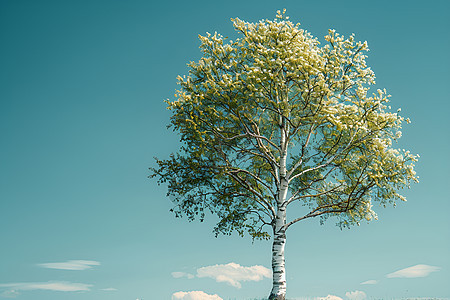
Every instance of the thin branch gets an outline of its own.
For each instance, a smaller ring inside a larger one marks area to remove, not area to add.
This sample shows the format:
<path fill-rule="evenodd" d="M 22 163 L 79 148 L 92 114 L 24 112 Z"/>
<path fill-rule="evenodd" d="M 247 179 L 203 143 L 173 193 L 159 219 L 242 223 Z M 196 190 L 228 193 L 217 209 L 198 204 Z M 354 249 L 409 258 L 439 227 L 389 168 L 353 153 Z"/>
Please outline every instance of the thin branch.
<path fill-rule="evenodd" d="M 329 190 L 315 194 L 309 195 L 303 195 L 295 197 L 291 197 L 287 202 L 287 206 L 288 205 L 294 201 L 304 198 L 310 198 L 322 196 L 333 192 L 339 188 L 343 186 L 342 182 L 341 184 L 338 185 Z"/>
<path fill-rule="evenodd" d="M 232 169 L 233 174 L 234 173 L 244 173 L 251 176 L 253 178 L 258 182 L 268 189 L 270 192 L 271 190 L 271 188 L 260 178 L 258 176 L 247 170 L 242 169 L 230 166 L 229 168 Z M 273 196 L 275 197 L 274 193 Z"/>
<path fill-rule="evenodd" d="M 237 181 L 240 185 L 248 190 L 248 191 L 252 193 L 260 199 L 260 201 L 258 201 L 255 197 L 255 201 L 256 201 L 264 208 L 268 209 L 268 211 L 272 213 L 272 217 L 274 218 L 276 217 L 276 213 L 274 209 L 271 204 L 267 202 L 263 196 L 254 189 L 244 180 L 237 175 L 232 172 L 226 172 L 226 174 L 227 174 Z"/>
<path fill-rule="evenodd" d="M 305 170 L 297 174 L 288 180 L 290 182 L 296 178 L 308 172 L 322 168 L 327 166 L 332 163 L 335 159 L 335 158 L 344 153 L 350 146 L 355 136 L 357 131 L 355 131 L 350 140 L 344 148 L 338 153 L 337 153 L 329 159 L 328 160 L 328 161 L 323 164 Z M 325 155 L 324 159 L 326 157 Z"/>
<path fill-rule="evenodd" d="M 322 215 L 328 213 L 340 213 L 349 211 L 354 208 L 359 201 L 354 201 L 361 199 L 364 195 L 370 188 L 374 186 L 374 183 L 370 183 L 361 190 L 361 189 L 357 192 L 360 194 L 352 198 L 352 195 L 356 188 L 362 181 L 361 179 L 368 165 L 368 162 L 363 169 L 354 186 L 351 192 L 347 198 L 347 200 L 343 200 L 337 203 L 332 203 L 324 205 L 321 205 L 302 217 L 297 218 L 285 225 L 285 229 L 294 224 L 300 221 L 305 219 Z M 346 206 L 340 209 L 328 210 L 320 211 L 326 208 L 333 207 L 339 207 L 346 202 Z M 350 208 L 350 203 L 353 200 L 354 202 Z"/>
<path fill-rule="evenodd" d="M 303 162 L 303 159 L 306 147 L 307 147 L 314 128 L 314 123 L 312 123 L 306 141 L 304 145 L 302 145 L 302 152 L 301 156 L 299 160 L 287 174 L 287 178 L 291 178 L 290 177 L 295 170 L 299 167 L 300 167 Z"/>

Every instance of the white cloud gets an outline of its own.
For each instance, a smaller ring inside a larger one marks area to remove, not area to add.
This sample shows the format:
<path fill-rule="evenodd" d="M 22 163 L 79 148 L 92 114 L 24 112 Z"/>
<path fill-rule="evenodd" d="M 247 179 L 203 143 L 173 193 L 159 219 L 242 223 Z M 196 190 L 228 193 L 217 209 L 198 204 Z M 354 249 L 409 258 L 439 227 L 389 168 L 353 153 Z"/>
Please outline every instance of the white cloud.
<path fill-rule="evenodd" d="M 345 293 L 346 297 L 352 300 L 362 300 L 367 298 L 366 294 L 362 291 L 355 290 L 357 291 L 347 292 Z"/>
<path fill-rule="evenodd" d="M 386 275 L 387 278 L 410 278 L 425 277 L 429 275 L 430 273 L 435 272 L 440 270 L 440 268 L 439 267 L 427 265 L 420 264 L 414 266 L 399 270 L 392 273 Z"/>
<path fill-rule="evenodd" d="M 224 300 L 216 294 L 212 295 L 207 294 L 202 291 L 195 291 L 185 292 L 179 291 L 181 292 L 177 292 L 172 295 L 172 300 Z"/>
<path fill-rule="evenodd" d="M 194 275 L 188 273 L 182 272 L 173 272 L 171 273 L 172 277 L 177 278 L 188 277 L 186 278 L 190 279 L 194 278 Z"/>
<path fill-rule="evenodd" d="M 343 300 L 343 299 L 337 296 L 333 295 L 329 295 L 325 297 L 320 297 L 317 299 L 322 300 Z"/>
<path fill-rule="evenodd" d="M 271 271 L 265 267 L 256 265 L 255 266 L 247 267 L 240 266 L 239 264 L 234 263 L 230 263 L 225 265 L 217 265 L 204 267 L 197 269 L 197 277 L 209 277 L 214 279 L 218 282 L 226 282 L 234 287 L 241 288 L 241 281 L 261 281 L 264 277 L 271 278 Z"/>
<path fill-rule="evenodd" d="M 363 285 L 373 285 L 378 283 L 378 281 L 376 280 L 368 280 L 361 283 Z"/>
<path fill-rule="evenodd" d="M 14 290 L 7 290 L 5 291 L 1 293 L 0 292 L 0 297 L 7 298 L 14 298 L 21 294 L 18 291 Z"/>
<path fill-rule="evenodd" d="M 96 261 L 82 260 L 70 260 L 66 262 L 54 263 L 46 263 L 38 264 L 38 266 L 46 268 L 54 269 L 67 270 L 84 270 L 93 268 L 91 267 L 100 265 L 100 263 Z"/>
<path fill-rule="evenodd" d="M 64 282 L 52 281 L 48 281 L 50 282 L 32 283 L 33 282 L 27 283 L 16 283 L 0 284 L 0 288 L 4 288 L 9 289 L 10 292 L 13 291 L 19 292 L 17 291 L 34 290 L 40 290 L 61 291 L 66 292 L 85 291 L 89 291 L 92 285 L 79 283 Z"/>
<path fill-rule="evenodd" d="M 112 287 L 108 288 L 104 288 L 99 290 L 106 291 L 117 291 L 117 289 L 115 288 L 110 288 Z"/>
<path fill-rule="evenodd" d="M 225 265 L 217 265 L 204 267 L 197 269 L 197 277 L 209 277 L 214 279 L 218 282 L 226 282 L 234 287 L 241 288 L 241 284 L 240 281 L 261 281 L 264 277 L 271 278 L 272 272 L 268 269 L 262 266 L 258 266 L 244 267 L 238 264 L 234 263 L 230 263 Z"/>

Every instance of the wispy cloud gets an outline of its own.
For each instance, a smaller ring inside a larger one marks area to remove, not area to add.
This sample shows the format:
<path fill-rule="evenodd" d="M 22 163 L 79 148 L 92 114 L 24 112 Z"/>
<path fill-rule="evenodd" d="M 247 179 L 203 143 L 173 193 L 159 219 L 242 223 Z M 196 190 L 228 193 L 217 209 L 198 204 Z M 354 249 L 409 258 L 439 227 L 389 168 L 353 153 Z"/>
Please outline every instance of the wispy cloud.
<path fill-rule="evenodd" d="M 410 278 L 425 277 L 429 275 L 430 273 L 435 272 L 440 270 L 440 267 L 433 266 L 420 264 L 414 266 L 399 270 L 392 273 L 386 275 L 387 278 Z"/>
<path fill-rule="evenodd" d="M 75 283 L 59 281 L 51 281 L 47 282 L 36 282 L 14 283 L 0 284 L 0 289 L 6 289 L 10 292 L 26 291 L 33 290 L 44 290 L 55 291 L 70 292 L 85 291 L 89 291 L 92 285 L 80 283 Z"/>
<path fill-rule="evenodd" d="M 38 264 L 38 266 L 51 269 L 70 270 L 83 270 L 90 269 L 94 266 L 96 266 L 100 265 L 100 262 L 87 260 L 70 260 L 65 262 L 49 263 L 44 263 Z"/>
<path fill-rule="evenodd" d="M 322 300 L 343 300 L 343 299 L 337 296 L 333 295 L 329 295 L 325 297 L 320 297 L 317 299 Z"/>
<path fill-rule="evenodd" d="M 7 290 L 0 293 L 0 299 L 1 297 L 6 298 L 14 298 L 21 294 L 16 290 Z"/>
<path fill-rule="evenodd" d="M 216 294 L 212 295 L 206 294 L 205 292 L 201 291 L 195 291 L 185 292 L 179 291 L 181 292 L 177 292 L 172 295 L 172 300 L 224 300 Z"/>
<path fill-rule="evenodd" d="M 373 285 L 378 283 L 378 281 L 376 280 L 368 280 L 361 283 L 363 285 Z"/>
<path fill-rule="evenodd" d="M 361 291 L 355 290 L 357 291 L 347 292 L 346 292 L 345 296 L 350 299 L 353 300 L 362 300 L 366 299 L 367 296 L 366 295 L 363 291 Z"/>
<path fill-rule="evenodd" d="M 241 288 L 241 281 L 261 281 L 264 277 L 271 278 L 271 271 L 265 267 L 257 265 L 249 267 L 245 267 L 235 263 L 230 263 L 225 265 L 217 265 L 204 267 L 197 269 L 197 277 L 207 277 L 215 279 L 218 282 L 225 282 L 237 288 Z"/>
<path fill-rule="evenodd" d="M 186 278 L 190 279 L 194 278 L 194 275 L 189 273 L 181 272 L 173 272 L 171 273 L 172 277 L 177 278 L 188 277 Z"/>
<path fill-rule="evenodd" d="M 108 288 L 104 288 L 99 290 L 106 291 L 117 291 L 117 289 L 115 288 L 110 288 L 112 287 Z"/>

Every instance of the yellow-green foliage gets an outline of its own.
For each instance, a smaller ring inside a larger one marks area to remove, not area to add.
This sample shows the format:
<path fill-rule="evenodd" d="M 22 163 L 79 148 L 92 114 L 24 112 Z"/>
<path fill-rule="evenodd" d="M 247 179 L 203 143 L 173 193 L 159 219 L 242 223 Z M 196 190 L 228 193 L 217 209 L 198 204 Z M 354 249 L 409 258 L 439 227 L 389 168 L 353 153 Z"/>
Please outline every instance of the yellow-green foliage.
<path fill-rule="evenodd" d="M 169 194 L 174 195 L 176 216 L 186 215 L 193 220 L 197 214 L 202 220 L 206 209 L 220 216 L 216 232 L 229 233 L 235 229 L 242 235 L 246 230 L 255 238 L 267 238 L 269 234 L 262 229 L 263 224 L 271 224 L 278 206 L 299 202 L 309 209 L 303 218 L 334 215 L 338 216 L 341 226 L 376 217 L 371 204 L 376 201 L 384 205 L 397 199 L 406 200 L 397 191 L 409 185 L 410 181 L 418 181 L 413 168 L 416 157 L 408 151 L 392 149 L 392 142 L 401 137 L 401 123 L 406 120 L 396 112 L 389 112 L 387 105 L 390 96 L 383 89 L 369 95 L 370 86 L 375 82 L 375 74 L 366 64 L 367 42 L 357 42 L 353 35 L 346 38 L 332 30 L 327 33 L 323 46 L 309 33 L 287 19 L 284 13 L 278 12 L 276 19 L 250 23 L 237 18 L 231 20 L 240 38 L 229 40 L 217 33 L 200 36 L 202 57 L 199 61 L 189 63 L 189 75 L 178 78 L 181 88 L 176 93 L 176 100 L 166 102 L 173 113 L 171 120 L 173 129 L 181 134 L 182 150 L 167 160 L 158 160 L 159 169 L 152 169 L 152 175 L 169 184 Z M 284 202 L 279 201 L 278 193 L 282 176 L 288 183 L 290 192 Z M 282 172 L 284 154 L 288 155 L 285 166 L 286 172 Z"/>

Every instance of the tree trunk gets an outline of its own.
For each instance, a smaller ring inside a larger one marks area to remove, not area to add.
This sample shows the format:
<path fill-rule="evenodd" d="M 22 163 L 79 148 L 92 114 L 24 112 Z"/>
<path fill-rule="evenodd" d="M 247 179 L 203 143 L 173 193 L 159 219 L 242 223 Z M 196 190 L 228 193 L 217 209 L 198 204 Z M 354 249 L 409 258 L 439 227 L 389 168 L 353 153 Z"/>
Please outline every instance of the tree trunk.
<path fill-rule="evenodd" d="M 285 227 L 286 223 L 286 198 L 288 190 L 288 181 L 286 177 L 287 173 L 286 165 L 287 155 L 287 146 L 286 142 L 289 129 L 289 124 L 286 124 L 286 119 L 280 115 L 280 147 L 282 151 L 280 158 L 279 174 L 280 182 L 277 192 L 277 210 L 276 217 L 273 224 L 273 236 L 272 259 L 273 285 L 272 290 L 269 296 L 269 300 L 285 300 L 286 292 L 285 258 L 284 253 L 286 241 Z"/>
<path fill-rule="evenodd" d="M 272 260 L 273 282 L 273 287 L 270 295 L 268 299 L 271 300 L 285 300 L 286 290 L 285 260 L 284 251 L 285 250 L 286 236 L 284 227 L 283 227 L 286 221 L 286 215 L 284 209 L 279 209 L 277 214 L 276 223 L 274 227 L 274 237 L 272 251 Z"/>

